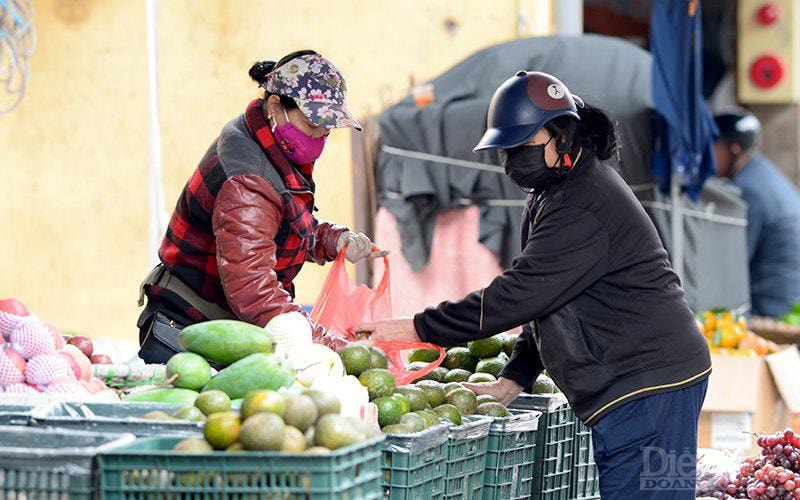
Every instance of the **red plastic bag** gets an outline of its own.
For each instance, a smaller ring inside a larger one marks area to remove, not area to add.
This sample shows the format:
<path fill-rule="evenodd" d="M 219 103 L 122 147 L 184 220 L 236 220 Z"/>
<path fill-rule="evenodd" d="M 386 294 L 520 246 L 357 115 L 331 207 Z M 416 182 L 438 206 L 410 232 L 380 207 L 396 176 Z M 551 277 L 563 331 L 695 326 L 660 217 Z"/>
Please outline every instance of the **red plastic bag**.
<path fill-rule="evenodd" d="M 356 284 L 347 273 L 345 265 L 345 247 L 340 252 L 334 262 L 313 309 L 311 315 L 312 319 L 332 334 L 350 341 L 359 340 L 351 329 L 359 324 L 380 321 L 392 318 L 390 287 L 390 275 L 388 258 L 384 257 L 384 275 L 376 288 Z M 375 346 L 386 352 L 389 370 L 395 377 L 399 385 L 405 385 L 429 373 L 441 364 L 445 356 L 444 348 L 433 344 L 421 342 L 376 342 Z M 410 350 L 421 348 L 433 349 L 439 351 L 439 358 L 422 369 L 415 371 L 407 370 L 404 353 Z"/>

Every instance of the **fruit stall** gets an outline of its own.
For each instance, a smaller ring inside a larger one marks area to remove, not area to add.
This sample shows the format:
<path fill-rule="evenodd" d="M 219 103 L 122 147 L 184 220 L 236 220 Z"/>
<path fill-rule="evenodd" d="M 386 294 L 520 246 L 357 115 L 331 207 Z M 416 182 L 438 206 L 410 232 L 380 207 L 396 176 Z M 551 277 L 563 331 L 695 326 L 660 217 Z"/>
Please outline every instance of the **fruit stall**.
<path fill-rule="evenodd" d="M 177 337 L 182 350 L 163 365 L 115 364 L 83 335 L 66 334 L 30 313 L 20 302 L 0 301 L 0 330 L 4 336 L 0 362 L 0 488 L 1 498 L 156 499 L 168 491 L 176 498 L 481 498 L 600 499 L 590 431 L 576 418 L 564 396 L 544 372 L 529 390 L 508 405 L 472 391 L 469 384 L 494 381 L 509 359 L 517 338 L 504 334 L 445 349 L 423 343 L 396 352 L 371 345 L 350 344 L 337 352 L 312 342 L 308 322 L 299 312 L 278 316 L 264 328 L 226 319 L 188 326 Z M 796 432 L 793 378 L 800 363 L 797 347 L 780 345 L 753 333 L 747 320 L 730 310 L 699 312 L 698 325 L 710 346 L 714 368 L 699 429 L 698 494 L 719 498 L 766 494 L 787 498 L 800 488 L 800 432 Z"/>
<path fill-rule="evenodd" d="M 265 328 L 228 320 L 201 323 L 184 329 L 177 340 L 185 351 L 174 355 L 165 365 L 121 365 L 96 352 L 89 337 L 65 334 L 30 312 L 15 300 L 0 302 L 0 328 L 4 340 L 0 360 L 0 498 L 161 499 L 167 491 L 176 498 L 391 498 L 599 498 L 597 474 L 592 461 L 590 437 L 546 373 L 537 380 L 533 391 L 507 406 L 487 395 L 477 395 L 463 384 L 493 381 L 507 362 L 516 338 L 499 335 L 446 350 L 424 346 L 403 351 L 402 361 L 377 347 L 352 344 L 336 352 L 311 342 L 307 321 L 298 314 L 279 315 Z"/>

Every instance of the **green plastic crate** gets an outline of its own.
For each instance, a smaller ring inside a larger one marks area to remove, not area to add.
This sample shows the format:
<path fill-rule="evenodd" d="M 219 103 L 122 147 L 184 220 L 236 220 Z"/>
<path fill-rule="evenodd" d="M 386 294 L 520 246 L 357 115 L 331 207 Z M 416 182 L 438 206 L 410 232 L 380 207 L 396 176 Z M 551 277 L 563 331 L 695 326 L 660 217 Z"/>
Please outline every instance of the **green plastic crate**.
<path fill-rule="evenodd" d="M 81 403 L 67 402 L 38 407 L 30 413 L 30 425 L 40 427 L 56 427 L 97 432 L 116 433 L 129 432 L 139 437 L 162 436 L 200 436 L 202 432 L 202 424 L 185 421 L 162 421 L 140 418 L 146 413 L 159 410 L 171 414 L 182 406 L 156 403 L 132 403 L 128 402 L 104 403 Z"/>
<path fill-rule="evenodd" d="M 135 438 L 130 434 L 104 434 L 76 431 L 48 429 L 38 429 L 20 426 L 0 426 L 0 498 L 6 499 L 55 500 L 91 500 L 95 492 L 93 461 L 98 453 L 110 447 L 131 443 Z"/>
<path fill-rule="evenodd" d="M 461 498 L 467 500 L 480 498 L 482 493 L 484 471 L 489 429 L 492 419 L 485 417 L 466 417 L 461 426 L 454 426 L 449 428 L 446 455 L 446 468 L 444 498 L 449 499 Z"/>
<path fill-rule="evenodd" d="M 13 404 L 0 404 L 0 425 L 28 425 L 31 411 L 35 409 L 35 405 Z"/>
<path fill-rule="evenodd" d="M 487 447 L 482 496 L 483 500 L 518 499 L 529 498 L 531 490 L 536 437 L 540 412 L 527 410 L 512 410 L 512 416 L 504 418 L 494 418 L 490 426 Z"/>
<path fill-rule="evenodd" d="M 522 395 L 512 403 L 510 407 L 541 411 L 536 439 L 531 498 L 546 500 L 570 500 L 574 459 L 575 416 L 563 394 L 554 394 Z"/>
<path fill-rule="evenodd" d="M 387 500 L 438 499 L 443 498 L 445 487 L 446 459 L 449 426 L 443 424 L 414 434 L 389 434 L 384 442 L 383 457 L 384 484 Z"/>
<path fill-rule="evenodd" d="M 328 455 L 314 455 L 277 452 L 228 452 L 220 451 L 201 453 L 176 452 L 171 449 L 182 439 L 174 437 L 142 438 L 131 444 L 106 451 L 97 457 L 99 499 L 160 500 L 166 498 L 195 499 L 227 499 L 252 500 L 270 498 L 285 500 L 328 499 L 377 500 L 383 496 L 381 480 L 381 455 L 382 437 L 337 450 Z"/>
<path fill-rule="evenodd" d="M 574 457 L 574 463 L 572 485 L 572 491 L 570 498 L 578 500 L 589 500 L 600 499 L 599 484 L 599 475 L 594 460 L 592 438 L 591 430 L 583 424 L 580 420 L 576 419 L 575 424 Z"/>

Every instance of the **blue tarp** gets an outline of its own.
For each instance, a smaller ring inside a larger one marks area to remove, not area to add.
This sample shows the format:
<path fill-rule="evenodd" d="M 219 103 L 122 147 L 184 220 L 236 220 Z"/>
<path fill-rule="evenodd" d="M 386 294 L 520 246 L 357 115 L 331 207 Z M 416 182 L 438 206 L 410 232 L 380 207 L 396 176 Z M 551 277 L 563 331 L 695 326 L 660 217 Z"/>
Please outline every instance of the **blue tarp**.
<path fill-rule="evenodd" d="M 713 141 L 720 134 L 703 97 L 702 39 L 700 2 L 696 0 L 655 0 L 651 16 L 651 50 L 653 57 L 653 98 L 657 114 L 654 126 L 653 174 L 654 180 L 665 194 L 669 192 L 673 174 L 677 175 L 682 188 L 693 200 L 697 201 L 704 181 L 716 171 L 713 153 Z"/>

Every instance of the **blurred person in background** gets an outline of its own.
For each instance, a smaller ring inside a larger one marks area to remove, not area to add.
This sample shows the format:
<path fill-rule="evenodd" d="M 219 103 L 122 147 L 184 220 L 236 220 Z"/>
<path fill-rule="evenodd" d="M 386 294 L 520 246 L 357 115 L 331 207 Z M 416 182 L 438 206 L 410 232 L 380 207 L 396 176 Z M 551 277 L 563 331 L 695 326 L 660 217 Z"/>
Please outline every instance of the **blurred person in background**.
<path fill-rule="evenodd" d="M 741 191 L 741 196 L 748 205 L 748 222 L 747 235 L 752 313 L 759 316 L 779 317 L 790 312 L 794 303 L 800 302 L 800 196 L 796 188 L 774 163 L 760 153 L 761 124 L 753 114 L 741 108 L 731 108 L 714 115 L 721 135 L 715 143 L 715 156 L 717 164 L 717 176 L 731 180 Z"/>
<path fill-rule="evenodd" d="M 148 363 L 164 363 L 180 349 L 176 335 L 187 325 L 214 319 L 237 319 L 263 327 L 277 315 L 294 312 L 304 314 L 294 301 L 295 291 L 293 281 L 306 261 L 321 264 L 332 260 L 346 244 L 346 257 L 351 263 L 386 255 L 376 250 L 367 236 L 315 218 L 313 166 L 322 152 L 332 128 L 362 128 L 347 108 L 345 79 L 336 67 L 317 52 L 306 50 L 292 53 L 275 62 L 264 60 L 253 64 L 248 75 L 265 91 L 263 97 L 250 102 L 244 113 L 226 124 L 196 168 L 179 197 L 159 252 L 161 262 L 146 278 L 140 290 L 140 307 L 146 294 L 148 304 L 139 319 L 141 358 Z M 315 342 L 322 343 L 335 350 L 347 343 L 329 334 L 306 316 Z"/>

